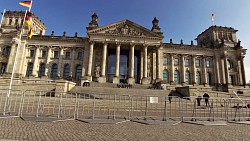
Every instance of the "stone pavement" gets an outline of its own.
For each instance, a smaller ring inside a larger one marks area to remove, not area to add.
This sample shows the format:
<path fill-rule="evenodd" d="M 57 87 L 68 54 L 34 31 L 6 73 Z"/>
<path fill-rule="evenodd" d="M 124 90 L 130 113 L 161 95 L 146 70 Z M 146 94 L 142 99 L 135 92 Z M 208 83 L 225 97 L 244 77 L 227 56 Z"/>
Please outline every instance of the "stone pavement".
<path fill-rule="evenodd" d="M 38 122 L 24 121 L 19 118 L 10 118 L 6 119 L 2 118 L 4 119 L 0 119 L 0 140 L 2 141 L 6 140 L 11 141 L 11 140 L 46 141 L 96 141 L 148 141 L 165 141 L 169 140 L 174 141 L 245 141 L 250 140 L 250 125 L 234 124 L 230 123 L 226 126 L 205 126 L 183 123 L 178 124 L 174 126 L 158 125 L 146 125 L 133 122 L 126 122 L 118 124 L 88 124 L 78 121 L 72 120 L 60 122 Z"/>

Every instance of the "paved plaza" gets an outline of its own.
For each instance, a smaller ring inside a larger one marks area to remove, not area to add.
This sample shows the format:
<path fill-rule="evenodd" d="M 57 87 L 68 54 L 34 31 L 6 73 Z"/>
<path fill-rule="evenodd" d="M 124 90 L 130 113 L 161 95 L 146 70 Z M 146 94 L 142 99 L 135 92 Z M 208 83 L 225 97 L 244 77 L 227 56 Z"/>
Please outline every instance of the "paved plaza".
<path fill-rule="evenodd" d="M 183 123 L 178 124 L 174 126 L 158 125 L 146 125 L 128 121 L 123 123 L 117 124 L 89 124 L 74 120 L 65 121 L 57 122 L 40 122 L 24 121 L 19 118 L 2 118 L 0 121 L 0 141 L 6 140 L 11 141 L 15 140 L 40 141 L 72 141 L 78 140 L 81 141 L 93 141 L 95 140 L 102 141 L 159 141 L 163 140 L 165 141 L 169 140 L 174 141 L 245 141 L 250 140 L 250 125 L 236 124 L 230 123 L 226 126 L 205 126 Z"/>

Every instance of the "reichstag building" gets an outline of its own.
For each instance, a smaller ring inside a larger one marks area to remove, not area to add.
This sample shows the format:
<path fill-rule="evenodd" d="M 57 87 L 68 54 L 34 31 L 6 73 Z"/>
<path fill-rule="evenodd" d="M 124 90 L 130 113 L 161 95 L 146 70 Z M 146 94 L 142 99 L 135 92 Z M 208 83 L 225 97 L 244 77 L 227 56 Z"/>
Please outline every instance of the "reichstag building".
<path fill-rule="evenodd" d="M 46 27 L 38 17 L 33 14 L 31 15 L 33 35 L 31 39 L 27 38 L 28 30 L 24 27 L 23 34 L 18 52 L 15 73 L 15 77 L 20 79 L 24 78 L 65 79 L 77 82 L 88 80 L 100 83 L 120 83 L 125 82 L 129 84 L 152 84 L 160 82 L 169 85 L 179 86 L 196 85 L 203 85 L 208 87 L 245 86 L 246 82 L 244 64 L 244 58 L 246 53 L 246 49 L 242 47 L 240 42 L 236 36 L 237 30 L 231 27 L 211 26 L 196 37 L 197 44 L 196 46 L 192 40 L 190 44 L 177 43 L 173 43 L 171 38 L 168 44 L 163 42 L 163 34 L 158 24 L 158 19 L 154 18 L 152 22 L 152 28 L 148 29 L 129 20 L 124 20 L 103 26 L 99 26 L 98 21 L 98 17 L 95 12 L 90 19 L 90 23 L 87 26 L 87 37 L 78 37 L 77 33 L 71 37 L 67 36 L 65 32 L 60 36 L 55 36 L 53 31 L 50 35 L 45 35 Z M 0 73 L 2 77 L 9 77 L 12 72 L 16 52 L 19 40 L 19 36 L 22 25 L 25 12 L 19 11 L 6 11 L 0 31 Z"/>

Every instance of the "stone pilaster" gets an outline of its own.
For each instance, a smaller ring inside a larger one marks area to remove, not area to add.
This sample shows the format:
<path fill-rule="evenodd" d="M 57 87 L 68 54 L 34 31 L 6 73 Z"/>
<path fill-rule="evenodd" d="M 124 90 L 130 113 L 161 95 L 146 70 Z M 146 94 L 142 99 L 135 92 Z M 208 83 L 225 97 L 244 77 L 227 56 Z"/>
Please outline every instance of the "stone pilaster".
<path fill-rule="evenodd" d="M 223 60 L 224 62 L 224 71 L 225 83 L 223 84 L 229 84 L 229 73 L 227 61 L 227 59 L 228 61 L 227 56 L 224 56 Z"/>
<path fill-rule="evenodd" d="M 45 75 L 45 76 L 50 77 L 50 73 L 49 70 L 50 66 L 50 62 L 51 54 L 52 54 L 51 47 L 48 47 L 48 52 L 46 62 Z"/>
<path fill-rule="evenodd" d="M 202 68 L 203 66 L 202 71 L 202 73 L 203 77 L 202 75 L 203 79 L 203 82 L 204 86 L 207 86 L 207 78 L 208 80 L 207 75 L 206 62 L 206 56 L 203 56 L 202 59 Z"/>
<path fill-rule="evenodd" d="M 107 49 L 108 43 L 106 42 L 103 43 L 103 47 L 102 62 L 101 75 L 102 76 L 98 78 L 98 82 L 101 83 L 105 83 L 106 81 L 106 71 L 107 57 Z"/>
<path fill-rule="evenodd" d="M 182 54 L 181 57 L 181 81 L 182 85 L 185 85 L 185 55 Z"/>
<path fill-rule="evenodd" d="M 170 84 L 175 84 L 174 79 L 174 54 L 170 54 L 170 66 L 171 64 L 170 72 L 170 76 L 169 74 L 170 78 L 169 76 L 170 82 Z"/>
<path fill-rule="evenodd" d="M 71 57 L 70 70 L 70 77 L 74 78 L 73 77 L 73 74 L 75 73 L 73 73 L 76 66 L 75 65 L 76 51 L 75 47 L 74 49 L 73 47 Z"/>
<path fill-rule="evenodd" d="M 162 47 L 158 48 L 157 47 L 156 54 L 156 60 L 157 58 L 156 63 L 157 66 L 156 67 L 157 72 L 156 73 L 156 80 L 157 78 L 156 82 L 160 82 L 162 79 L 161 75 L 162 73 L 162 69 L 161 60 L 162 58 L 160 57 L 162 57 L 160 49 Z"/>
<path fill-rule="evenodd" d="M 40 50 L 38 46 L 36 48 L 34 62 L 33 66 L 32 75 L 33 77 L 37 77 L 38 75 L 38 59 Z"/>
<path fill-rule="evenodd" d="M 241 56 L 240 60 L 241 68 L 242 82 L 245 87 L 246 84 L 245 72 L 244 61 L 244 56 Z"/>
<path fill-rule="evenodd" d="M 129 76 L 128 83 L 130 84 L 134 84 L 135 83 L 134 72 L 134 50 L 135 46 L 133 43 L 130 48 L 130 50 L 129 59 L 130 57 L 129 61 L 130 59 L 129 66 L 130 64 L 129 69 L 130 69 L 129 72 Z"/>
<path fill-rule="evenodd" d="M 196 69 L 195 62 L 196 56 L 194 55 L 192 55 L 191 68 L 192 66 L 191 70 L 192 82 L 194 84 L 196 84 Z"/>
<path fill-rule="evenodd" d="M 10 55 L 8 61 L 7 68 L 6 72 L 9 74 L 13 73 L 12 72 L 13 67 L 14 65 L 14 61 L 15 57 L 18 44 L 17 42 L 13 41 L 12 43 Z"/>
<path fill-rule="evenodd" d="M 58 76 L 61 78 L 63 75 L 63 68 L 62 64 L 64 55 L 64 51 L 63 47 L 60 47 L 59 59 L 58 68 Z"/>
<path fill-rule="evenodd" d="M 120 50 L 121 44 L 119 43 L 117 43 L 116 50 L 116 62 L 115 75 L 113 79 L 113 83 L 114 83 L 118 84 L 120 80 L 119 81 L 119 76 L 120 62 Z"/>

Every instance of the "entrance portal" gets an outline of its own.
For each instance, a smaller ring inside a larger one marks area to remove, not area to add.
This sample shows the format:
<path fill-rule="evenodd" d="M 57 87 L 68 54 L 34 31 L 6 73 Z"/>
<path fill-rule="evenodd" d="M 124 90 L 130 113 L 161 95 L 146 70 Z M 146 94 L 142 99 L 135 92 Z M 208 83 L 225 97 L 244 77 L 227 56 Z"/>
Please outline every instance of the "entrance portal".
<path fill-rule="evenodd" d="M 129 77 L 129 59 L 129 51 L 127 50 L 121 50 L 120 55 L 120 62 L 119 75 L 120 83 L 127 83 L 127 81 Z M 110 49 L 109 51 L 108 49 L 108 66 L 107 81 L 112 83 L 113 81 L 113 77 L 115 76 L 116 58 L 116 50 L 114 50 Z M 139 81 L 137 77 L 139 72 L 138 58 L 139 58 L 137 54 L 135 52 L 134 61 L 134 74 L 135 82 L 138 83 Z"/>

